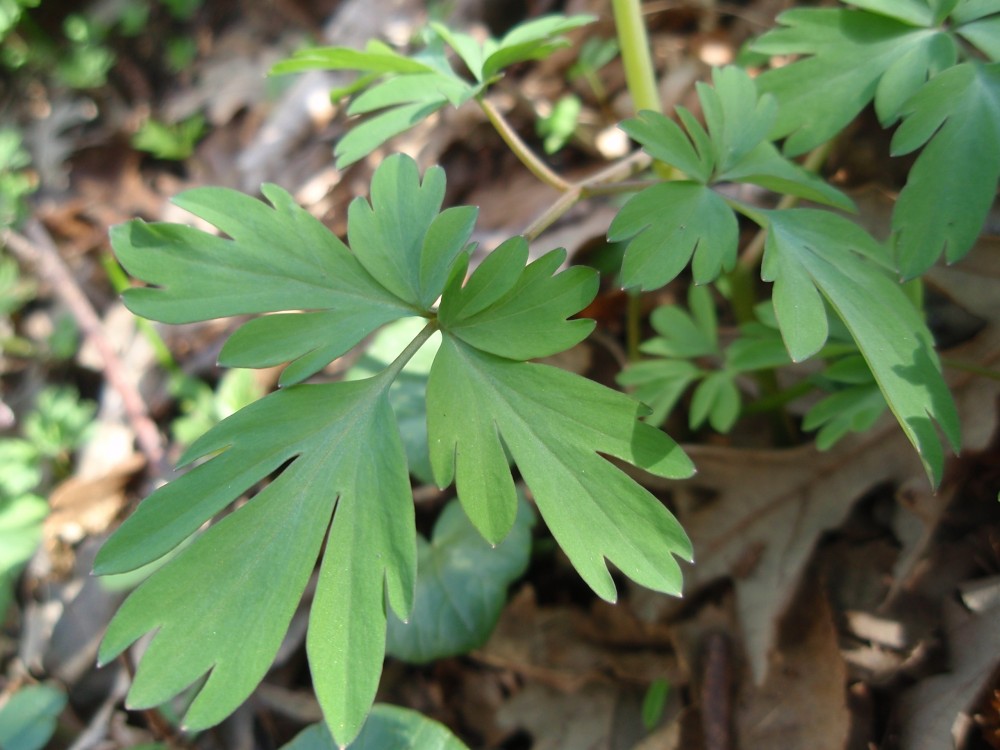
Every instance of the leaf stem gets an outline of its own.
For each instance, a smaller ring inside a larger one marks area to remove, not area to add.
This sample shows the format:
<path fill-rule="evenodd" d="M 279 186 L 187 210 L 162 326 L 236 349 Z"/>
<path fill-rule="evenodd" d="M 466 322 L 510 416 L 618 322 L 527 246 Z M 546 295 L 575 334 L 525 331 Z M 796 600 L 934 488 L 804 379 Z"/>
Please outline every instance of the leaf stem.
<path fill-rule="evenodd" d="M 429 320 L 427 324 L 402 351 L 379 375 L 379 377 L 385 377 L 391 384 L 410 360 L 429 338 L 440 328 L 437 319 Z"/>
<path fill-rule="evenodd" d="M 646 182 L 624 182 L 630 177 L 648 167 L 652 160 L 647 154 L 641 151 L 637 151 L 624 158 L 602 169 L 590 176 L 580 181 L 568 184 L 568 190 L 562 195 L 527 227 L 523 234 L 529 241 L 536 238 L 562 216 L 579 201 L 592 196 L 638 191 L 647 186 Z"/>
<path fill-rule="evenodd" d="M 612 0 L 612 7 L 626 78 L 627 87 L 632 97 L 635 111 L 650 110 L 661 111 L 661 104 L 647 35 L 639 0 Z"/>
<path fill-rule="evenodd" d="M 527 145 L 505 119 L 492 102 L 483 96 L 478 96 L 477 101 L 491 124 L 514 154 L 538 179 L 564 193 L 570 191 L 573 186 L 547 166 Z"/>

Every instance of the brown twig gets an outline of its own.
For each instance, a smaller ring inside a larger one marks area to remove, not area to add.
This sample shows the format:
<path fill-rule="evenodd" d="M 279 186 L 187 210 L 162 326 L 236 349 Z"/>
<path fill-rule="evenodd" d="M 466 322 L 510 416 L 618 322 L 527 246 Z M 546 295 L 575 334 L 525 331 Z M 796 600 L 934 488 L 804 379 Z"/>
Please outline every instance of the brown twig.
<path fill-rule="evenodd" d="M 104 334 L 101 320 L 62 259 L 54 242 L 44 226 L 36 219 L 31 219 L 26 223 L 24 235 L 10 230 L 3 233 L 2 241 L 23 263 L 34 266 L 40 276 L 51 284 L 57 296 L 66 304 L 84 337 L 96 348 L 102 358 L 105 379 L 121 397 L 126 416 L 135 435 L 138 447 L 159 477 L 166 476 L 170 471 L 159 431 L 149 415 L 141 395 L 127 374 L 126 368 L 112 345 Z"/>
<path fill-rule="evenodd" d="M 733 750 L 732 723 L 733 712 L 732 691 L 733 687 L 731 646 L 726 635 L 717 632 L 707 635 L 704 647 L 704 674 L 701 691 L 701 714 L 706 750 Z"/>

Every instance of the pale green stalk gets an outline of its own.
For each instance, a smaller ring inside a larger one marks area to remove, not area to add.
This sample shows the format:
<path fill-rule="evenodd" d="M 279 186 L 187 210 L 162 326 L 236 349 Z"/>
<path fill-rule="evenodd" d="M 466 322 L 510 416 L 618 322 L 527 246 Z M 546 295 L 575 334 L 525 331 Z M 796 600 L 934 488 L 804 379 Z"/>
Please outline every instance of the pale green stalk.
<path fill-rule="evenodd" d="M 646 110 L 661 111 L 661 104 L 647 35 L 639 0 L 611 0 L 628 89 L 632 97 L 635 111 Z M 626 323 L 628 356 L 631 361 L 638 361 L 640 354 L 642 309 L 639 292 L 629 292 L 629 300 Z"/>

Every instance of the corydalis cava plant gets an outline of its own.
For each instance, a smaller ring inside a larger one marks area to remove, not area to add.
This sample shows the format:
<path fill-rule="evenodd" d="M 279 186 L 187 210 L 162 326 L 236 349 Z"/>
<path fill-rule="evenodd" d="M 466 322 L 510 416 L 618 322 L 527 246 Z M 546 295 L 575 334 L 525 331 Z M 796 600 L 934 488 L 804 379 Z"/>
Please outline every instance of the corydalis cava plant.
<path fill-rule="evenodd" d="M 605 600 L 617 596 L 607 562 L 649 589 L 679 594 L 682 576 L 675 557 L 691 560 L 691 546 L 681 527 L 660 501 L 602 456 L 611 456 L 663 477 L 690 476 L 693 464 L 667 435 L 640 420 L 645 410 L 629 397 L 568 372 L 526 360 L 556 354 L 580 342 L 593 329 L 593 321 L 568 319 L 594 299 L 597 274 L 579 266 L 560 271 L 566 252 L 554 250 L 529 264 L 527 242 L 519 236 L 504 242 L 467 276 L 475 208 L 441 209 L 446 179 L 438 167 L 420 177 L 412 159 L 397 155 L 384 160 L 372 179 L 370 202 L 360 198 L 350 205 L 346 245 L 274 185 L 263 188 L 270 205 L 229 190 L 204 188 L 183 193 L 175 202 L 228 234 L 228 240 L 186 226 L 133 222 L 114 228 L 113 250 L 129 273 L 151 285 L 127 291 L 124 301 L 135 313 L 165 322 L 180 323 L 253 313 L 273 313 L 244 324 L 224 345 L 222 364 L 264 367 L 287 361 L 282 389 L 230 416 L 193 444 L 180 460 L 183 466 L 206 460 L 152 494 L 103 547 L 94 566 L 99 575 L 134 570 L 195 539 L 130 595 L 113 620 L 99 650 L 105 663 L 147 632 L 155 631 L 127 698 L 132 707 L 152 707 L 203 680 L 184 718 L 185 726 L 198 730 L 224 719 L 251 693 L 273 660 L 326 540 L 306 641 L 314 686 L 332 735 L 343 744 L 356 736 L 374 699 L 384 656 L 387 605 L 404 620 L 412 607 L 417 549 L 407 460 L 387 393 L 407 361 L 433 334 L 442 337 L 429 376 L 426 399 L 429 452 L 434 478 L 442 488 L 454 481 L 465 513 L 488 542 L 501 542 L 514 523 L 518 503 L 508 452 L 553 535 L 586 582 Z M 426 327 L 386 369 L 364 380 L 314 384 L 301 382 L 390 320 L 423 317 Z M 268 476 L 272 480 L 244 504 L 201 534 L 199 528 Z"/>

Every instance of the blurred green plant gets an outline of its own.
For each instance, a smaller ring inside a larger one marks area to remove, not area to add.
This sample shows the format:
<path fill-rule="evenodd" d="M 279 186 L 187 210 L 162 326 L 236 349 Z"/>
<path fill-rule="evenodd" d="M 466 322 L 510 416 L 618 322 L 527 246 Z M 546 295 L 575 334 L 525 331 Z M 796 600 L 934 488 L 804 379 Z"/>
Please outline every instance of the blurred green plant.
<path fill-rule="evenodd" d="M 147 152 L 160 159 L 171 160 L 184 160 L 192 154 L 195 146 L 205 131 L 205 118 L 199 114 L 174 124 L 168 124 L 149 117 L 132 137 L 132 145 L 139 150 Z"/>
<path fill-rule="evenodd" d="M 56 731 L 58 717 L 68 701 L 63 689 L 47 684 L 37 684 L 22 687 L 8 696 L 4 702 L 0 704 L 0 748 L 7 750 L 42 750 Z"/>
<path fill-rule="evenodd" d="M 57 478 L 65 476 L 70 467 L 71 453 L 86 440 L 96 409 L 92 401 L 81 400 L 77 391 L 71 387 L 50 386 L 39 392 L 34 408 L 23 419 L 22 438 L 0 438 L 0 619 L 10 603 L 13 585 L 24 566 L 32 556 L 41 538 L 42 524 L 48 512 L 48 503 L 39 493 Z"/>

